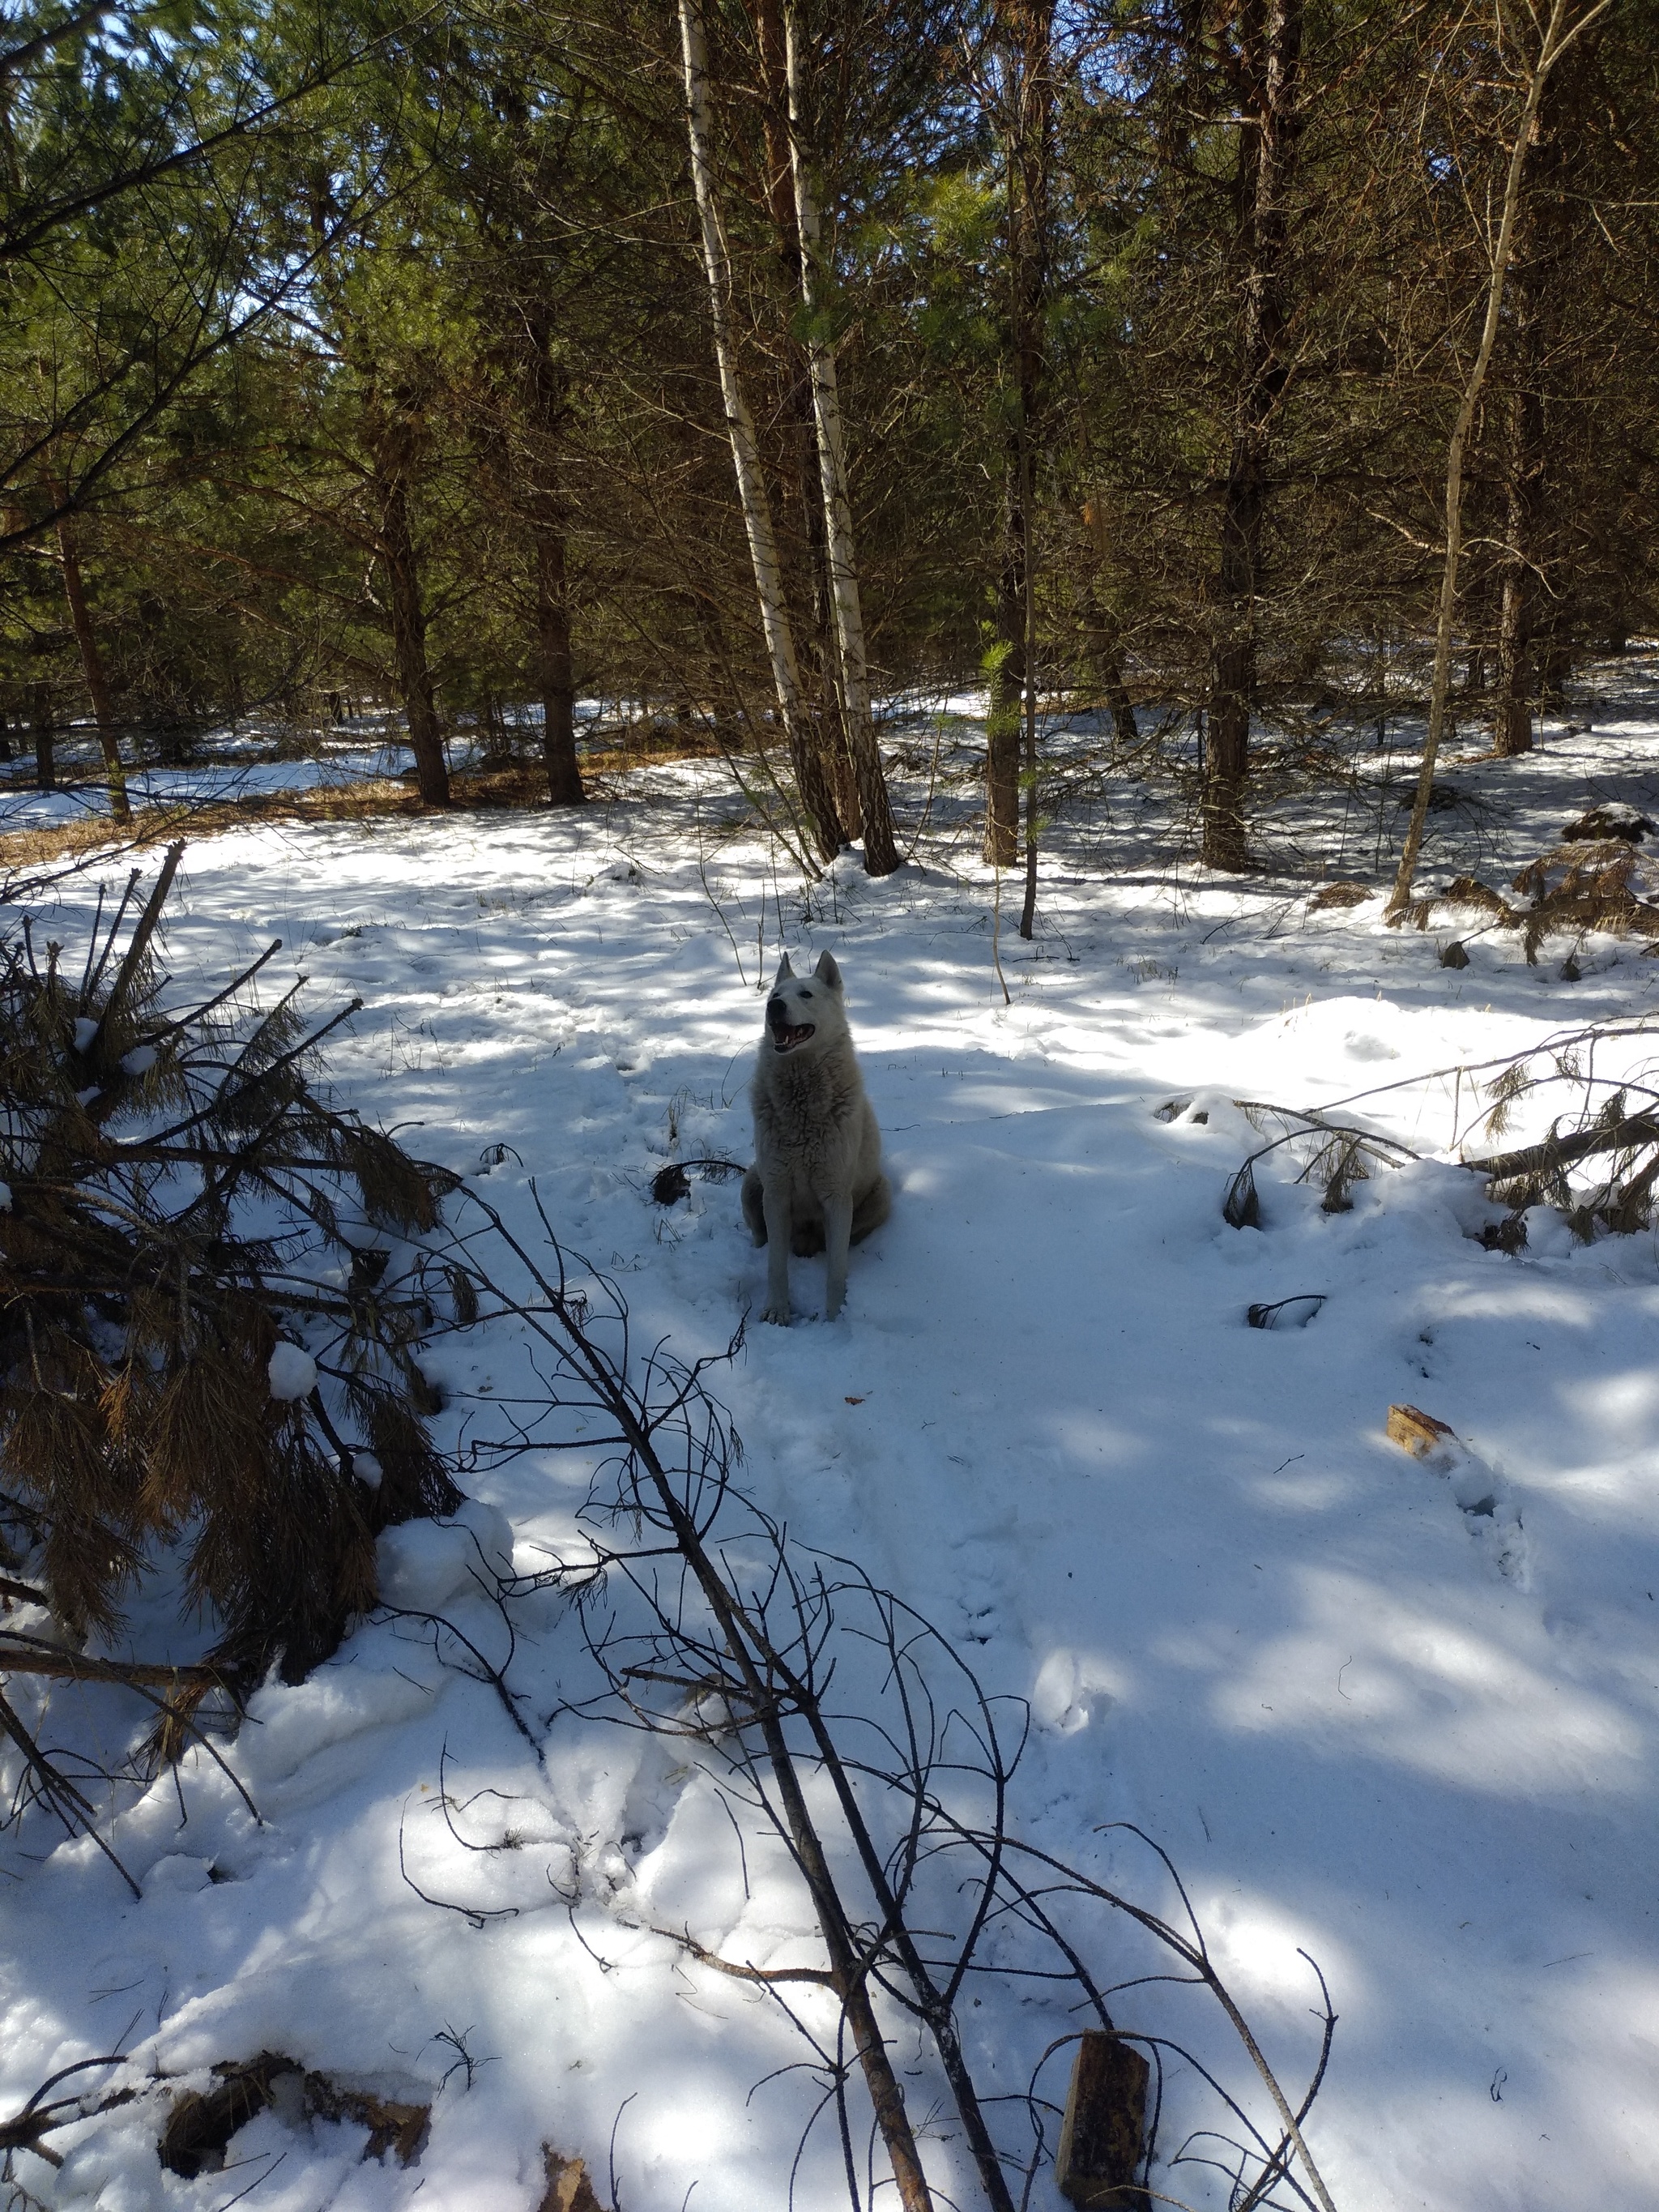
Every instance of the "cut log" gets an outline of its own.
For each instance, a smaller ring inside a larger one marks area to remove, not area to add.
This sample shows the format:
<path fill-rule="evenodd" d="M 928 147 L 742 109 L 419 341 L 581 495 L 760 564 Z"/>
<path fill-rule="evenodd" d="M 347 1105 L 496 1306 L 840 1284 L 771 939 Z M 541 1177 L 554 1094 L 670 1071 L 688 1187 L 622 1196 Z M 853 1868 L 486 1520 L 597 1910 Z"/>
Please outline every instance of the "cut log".
<path fill-rule="evenodd" d="M 1092 2212 L 1146 2212 L 1150 2198 L 1135 2179 L 1143 2153 L 1149 2065 L 1145 2057 L 1116 2035 L 1097 2030 L 1085 2033 L 1079 2043 L 1061 2128 L 1055 2170 L 1056 2185 L 1069 2203 Z"/>

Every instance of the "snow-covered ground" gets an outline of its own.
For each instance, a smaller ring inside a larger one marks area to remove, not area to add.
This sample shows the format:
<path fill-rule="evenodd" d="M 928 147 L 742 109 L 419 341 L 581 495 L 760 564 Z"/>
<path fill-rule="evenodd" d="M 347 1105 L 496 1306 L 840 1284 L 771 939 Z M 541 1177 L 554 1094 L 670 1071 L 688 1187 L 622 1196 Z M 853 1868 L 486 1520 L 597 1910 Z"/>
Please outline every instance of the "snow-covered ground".
<path fill-rule="evenodd" d="M 585 813 L 264 826 L 190 849 L 167 941 L 171 969 L 221 975 L 276 934 L 319 1013 L 357 994 L 367 1009 L 331 1050 L 337 1090 L 476 1185 L 527 1237 L 532 1176 L 559 1234 L 626 1290 L 639 1345 L 718 1352 L 763 1283 L 729 1183 L 660 1209 L 648 1182 L 671 1154 L 748 1158 L 746 1073 L 778 951 L 838 957 L 896 1193 L 892 1220 L 854 1258 L 843 1318 L 816 1322 L 822 1262 L 795 1262 L 795 1325 L 750 1328 L 738 1359 L 708 1379 L 744 1441 L 748 1487 L 800 1544 L 853 1556 L 968 1653 L 987 1690 L 1030 1699 L 1034 1725 L 1009 1812 L 1019 1834 L 1170 1907 L 1158 1863 L 1094 1831 L 1132 1820 L 1170 1854 L 1227 1978 L 1291 2081 L 1317 2046 L 1316 1959 L 1340 2019 L 1309 2137 L 1340 2212 L 1638 2212 L 1659 2198 L 1659 1950 L 1652 1834 L 1659 1784 L 1659 1263 L 1650 1235 L 1577 1246 L 1542 1215 L 1518 1258 L 1481 1249 L 1480 1185 L 1446 1163 L 1476 1117 L 1465 1070 L 1580 1024 L 1659 1008 L 1659 972 L 1637 941 L 1592 940 L 1576 982 L 1491 933 L 1449 971 L 1431 934 L 1383 929 L 1379 903 L 1310 913 L 1306 878 L 1218 882 L 1170 860 L 1166 811 L 1116 784 L 1048 848 L 1036 951 L 1003 928 L 1007 1008 L 991 970 L 989 884 L 963 833 L 968 797 L 947 781 L 913 866 L 876 884 L 848 857 L 808 893 L 766 847 L 724 834 L 732 796 L 711 766 L 659 770 Z M 56 2136 L 62 2170 L 21 2154 L 16 2175 L 52 2207 L 448 2208 L 520 2212 L 541 2201 L 544 2142 L 614 2169 L 627 2212 L 782 2208 L 813 2088 L 787 2021 L 639 1923 L 684 1924 L 732 1959 L 810 1960 L 810 1913 L 778 1853 L 743 1867 L 704 1778 L 665 1747 L 569 1711 L 594 1686 L 571 1607 L 544 1595 L 522 1601 L 511 1677 L 537 1741 L 404 1623 L 370 1623 L 304 1686 L 264 1688 L 231 1757 L 265 1825 L 199 1756 L 118 1816 L 114 1841 L 145 1890 L 135 1903 L 97 1852 L 33 1825 L 7 1850 L 0 2111 L 64 2064 L 119 2047 L 137 2081 L 278 2051 L 337 2077 L 436 2102 L 419 2166 L 361 2162 L 362 2129 L 267 2112 L 234 2137 L 225 2172 L 184 2182 L 159 2167 L 155 2094 Z M 1659 799 L 1659 710 L 1645 670 L 1606 674 L 1593 738 L 1554 736 L 1527 763 L 1446 765 L 1468 805 L 1436 815 L 1432 863 L 1504 879 L 1593 801 Z M 1356 1186 L 1352 1212 L 1326 1215 L 1285 1152 L 1261 1170 L 1262 1227 L 1223 1223 L 1226 1182 L 1260 1138 L 1235 1099 L 1316 1107 L 1387 1085 L 1356 1111 L 1433 1158 Z M 521 1571 L 572 1544 L 594 1455 L 534 1452 L 468 1485 L 508 1520 Z M 533 1382 L 522 1335 L 498 1323 L 434 1354 L 452 1441 Z M 469 1534 L 389 1537 L 387 1577 L 498 1650 L 501 1620 L 466 1585 Z M 1082 2022 L 1042 1991 L 1001 2008 L 974 2050 L 987 2094 L 1018 2094 L 1047 2043 Z M 1490 1472 L 1493 1509 L 1386 1440 L 1388 1407 L 1404 1401 L 1449 1422 Z M 1291 803 L 1263 836 L 1370 876 L 1370 830 L 1344 797 Z M 969 2204 L 977 2185 L 912 2029 L 897 2045 L 938 2187 Z M 839 2145 L 822 2125 L 794 2180 L 801 2207 L 846 2203 Z M 1328 1301 L 1305 1328 L 1249 1328 L 1247 1306 L 1316 1291 Z M 1173 2200 L 1224 2203 L 1225 2183 L 1192 2164 L 1152 2174 Z M 1120 2024 L 1179 2024 L 1176 1996 L 1116 1999 Z M 434 1813 L 442 1760 L 450 1799 L 472 1802 L 470 1853 Z M 903 805 L 919 811 L 932 738 L 918 725 Z M 1174 2069 L 1164 2150 L 1200 2110 Z M 1106 1979 L 1122 1933 L 1103 1917 L 1091 1938 Z M 1022 2109 L 994 2107 L 1000 2136 L 1030 2141 Z M 501 1523 L 468 1509 L 488 1549 Z"/>

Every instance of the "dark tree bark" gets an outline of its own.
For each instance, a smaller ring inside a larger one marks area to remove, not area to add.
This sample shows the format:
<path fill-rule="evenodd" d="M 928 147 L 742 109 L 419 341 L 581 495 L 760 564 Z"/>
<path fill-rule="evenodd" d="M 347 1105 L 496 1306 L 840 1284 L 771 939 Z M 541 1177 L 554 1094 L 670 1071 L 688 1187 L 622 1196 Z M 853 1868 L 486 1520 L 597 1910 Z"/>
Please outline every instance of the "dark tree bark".
<path fill-rule="evenodd" d="M 38 680 L 32 688 L 31 714 L 36 765 L 36 786 L 40 791 L 50 792 L 55 789 L 54 735 L 52 724 L 49 686 Z"/>
<path fill-rule="evenodd" d="M 1282 346 L 1286 318 L 1288 205 L 1302 125 L 1299 88 L 1304 0 L 1244 0 L 1239 12 L 1237 59 L 1241 124 L 1236 182 L 1239 277 L 1240 372 L 1223 507 L 1201 811 L 1201 860 L 1215 867 L 1237 871 L 1247 864 L 1243 800 L 1248 780 L 1250 725 L 1257 687 L 1257 603 L 1262 585 L 1264 526 L 1268 499 L 1267 464 L 1274 420 L 1291 373 Z"/>
<path fill-rule="evenodd" d="M 310 228 L 321 258 L 319 287 L 340 329 L 340 349 L 362 381 L 361 431 L 377 505 L 378 550 L 385 573 L 396 678 L 415 759 L 418 791 L 424 804 L 446 808 L 451 802 L 449 775 L 426 645 L 426 622 L 409 506 L 409 481 L 420 443 L 416 407 L 410 392 L 386 387 L 379 373 L 373 347 L 347 302 L 334 259 L 330 222 L 334 211 L 332 188 L 320 173 L 311 180 Z"/>
<path fill-rule="evenodd" d="M 386 574 L 395 667 L 422 802 L 440 808 L 450 805 L 449 778 L 426 646 L 426 623 L 421 593 L 418 563 L 409 515 L 407 478 L 414 442 L 412 427 L 401 413 L 387 414 L 377 395 L 373 395 L 366 410 L 365 438 L 371 456 L 380 508 L 380 549 Z"/>
<path fill-rule="evenodd" d="M 997 867 L 1012 866 L 1018 860 L 1018 792 L 1026 656 L 1024 644 L 1024 517 L 1017 466 L 1008 472 L 1004 509 L 1003 548 L 997 579 L 997 648 L 992 673 L 987 730 L 987 798 L 984 859 Z"/>
<path fill-rule="evenodd" d="M 64 588 L 104 760 L 112 817 L 118 822 L 131 822 L 131 811 L 119 744 L 114 704 L 89 607 L 70 521 L 65 516 L 57 526 Z M 63 505 L 64 495 L 54 488 L 54 498 Z"/>
<path fill-rule="evenodd" d="M 1117 744 L 1132 747 L 1138 743 L 1139 732 L 1134 708 L 1124 680 L 1118 630 L 1102 601 L 1098 576 L 1106 562 L 1108 541 L 1107 517 L 1098 494 L 1085 501 L 1081 516 L 1087 539 L 1081 593 L 1086 651 L 1095 671 L 1102 697 L 1111 714 Z"/>
<path fill-rule="evenodd" d="M 1536 538 L 1543 465 L 1543 405 L 1536 386 L 1522 386 L 1511 395 L 1509 410 L 1505 550 L 1498 638 L 1498 673 L 1493 728 L 1493 750 L 1504 758 L 1524 755 L 1533 749 L 1533 708 L 1535 694 L 1534 659 Z"/>
<path fill-rule="evenodd" d="M 1553 626 L 1534 652 L 1540 703 L 1557 710 L 1567 705 L 1566 682 L 1571 674 L 1576 655 L 1571 638 L 1561 634 L 1559 629 Z"/>
<path fill-rule="evenodd" d="M 1030 507 L 1035 453 L 1047 392 L 1043 324 L 1049 271 L 1049 200 L 1054 96 L 1051 53 L 1055 0 L 1005 0 L 1000 13 L 1008 114 L 1007 179 L 1011 297 L 1009 341 L 1015 393 L 1015 420 L 1006 456 L 1003 543 L 997 581 L 997 643 L 988 722 L 987 797 L 984 858 L 998 867 L 1014 866 L 1019 856 L 1018 805 L 1022 760 L 1036 726 L 1026 701 L 1030 669 Z"/>
<path fill-rule="evenodd" d="M 1571 282 L 1571 118 L 1584 80 L 1585 47 L 1583 44 L 1546 82 L 1522 170 L 1520 209 L 1510 277 L 1511 385 L 1506 427 L 1506 512 L 1493 749 L 1502 757 L 1519 757 L 1533 749 L 1534 706 L 1542 702 L 1540 662 L 1550 651 L 1547 577 L 1548 433 L 1547 386 L 1563 286 Z"/>
<path fill-rule="evenodd" d="M 562 517 L 555 515 L 536 524 L 538 656 L 544 707 L 543 750 L 550 804 L 556 806 L 580 805 L 586 801 L 577 757 L 574 720 L 574 684 L 566 567 L 566 540 Z"/>
<path fill-rule="evenodd" d="M 546 323 L 533 318 L 527 326 L 524 365 L 525 404 L 533 436 L 529 464 L 532 480 L 525 506 L 535 549 L 537 655 L 544 709 L 543 751 L 550 804 L 556 807 L 582 805 L 586 799 L 577 757 L 574 717 L 575 693 L 567 563 L 569 513 L 555 481 L 557 442 L 568 412 L 568 380 L 554 359 L 552 330 Z"/>
<path fill-rule="evenodd" d="M 1133 747 L 1139 741 L 1139 729 L 1134 707 L 1124 681 L 1121 656 L 1113 634 L 1091 595 L 1089 611 L 1088 646 L 1102 696 L 1112 716 L 1115 738 L 1121 746 Z"/>
<path fill-rule="evenodd" d="M 381 549 L 387 580 L 394 653 L 398 684 L 415 758 L 419 795 L 428 805 L 447 806 L 450 802 L 449 778 L 426 647 L 426 625 L 420 591 L 418 568 L 409 522 L 406 489 L 400 475 L 381 481 Z"/>

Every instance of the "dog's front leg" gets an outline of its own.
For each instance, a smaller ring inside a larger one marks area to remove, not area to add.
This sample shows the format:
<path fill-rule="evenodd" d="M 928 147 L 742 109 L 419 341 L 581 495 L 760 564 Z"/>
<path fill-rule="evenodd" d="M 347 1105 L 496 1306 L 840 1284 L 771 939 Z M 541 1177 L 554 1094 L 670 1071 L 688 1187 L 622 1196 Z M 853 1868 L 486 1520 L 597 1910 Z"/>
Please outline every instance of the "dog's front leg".
<path fill-rule="evenodd" d="M 849 1243 L 854 1207 L 850 1198 L 824 1200 L 823 1206 L 827 1260 L 826 1319 L 833 1320 L 838 1316 L 844 1299 L 848 1263 Z"/>
<path fill-rule="evenodd" d="M 793 1225 L 790 1189 L 787 1182 L 763 1184 L 763 1200 L 768 1248 L 768 1295 L 762 1317 L 763 1321 L 787 1326 L 790 1320 L 788 1269 Z"/>

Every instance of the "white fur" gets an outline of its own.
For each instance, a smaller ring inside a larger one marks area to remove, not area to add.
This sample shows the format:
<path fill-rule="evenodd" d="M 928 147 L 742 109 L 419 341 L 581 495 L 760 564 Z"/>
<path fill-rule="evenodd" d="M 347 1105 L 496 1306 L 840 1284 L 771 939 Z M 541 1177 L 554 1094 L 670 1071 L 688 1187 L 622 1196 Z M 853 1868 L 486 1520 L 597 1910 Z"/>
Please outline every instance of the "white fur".
<path fill-rule="evenodd" d="M 797 978 L 787 955 L 776 973 L 751 1089 L 756 1161 L 744 1177 L 742 1207 L 757 1245 L 769 1246 L 768 1293 L 763 1319 L 782 1325 L 789 1322 L 788 1263 L 792 1249 L 803 1255 L 823 1248 L 827 1255 L 826 1319 L 837 1316 L 845 1296 L 848 1249 L 888 1218 L 891 1191 L 880 1167 L 880 1134 L 863 1085 L 846 1017 L 842 978 L 836 963 L 826 951 L 810 979 Z M 811 1035 L 781 1048 L 775 1030 L 781 1022 L 787 1033 L 811 1027 Z"/>

